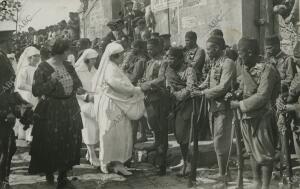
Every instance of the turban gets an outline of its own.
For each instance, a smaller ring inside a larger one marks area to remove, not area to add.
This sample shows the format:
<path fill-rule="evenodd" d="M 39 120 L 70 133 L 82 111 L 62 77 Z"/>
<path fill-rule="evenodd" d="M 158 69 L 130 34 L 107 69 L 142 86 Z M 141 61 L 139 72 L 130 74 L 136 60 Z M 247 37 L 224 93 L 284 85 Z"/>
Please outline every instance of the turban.
<path fill-rule="evenodd" d="M 298 41 L 294 49 L 294 53 L 293 51 L 294 54 L 295 59 L 296 58 L 300 58 L 300 42 Z"/>
<path fill-rule="evenodd" d="M 159 36 L 161 37 L 159 38 L 166 39 L 170 39 L 171 35 L 169 34 L 163 34 Z"/>
<path fill-rule="evenodd" d="M 143 50 L 146 49 L 145 45 L 146 47 L 146 42 L 145 42 L 142 40 L 137 40 L 133 42 L 132 45 L 135 49 L 136 48 Z"/>
<path fill-rule="evenodd" d="M 213 36 L 218 36 L 223 37 L 223 33 L 222 30 L 218 29 L 214 29 L 211 33 L 210 35 Z"/>
<path fill-rule="evenodd" d="M 117 27 L 118 26 L 123 24 L 122 20 L 120 19 L 113 19 L 115 20 L 110 20 L 112 21 L 108 22 L 107 26 L 112 30 L 116 29 Z"/>
<path fill-rule="evenodd" d="M 197 40 L 197 34 L 194 32 L 192 31 L 190 31 L 186 33 L 185 36 L 186 38 L 194 40 Z"/>
<path fill-rule="evenodd" d="M 127 1 L 125 2 L 125 6 L 129 5 L 133 5 L 134 3 L 133 2 L 129 0 L 130 1 Z"/>
<path fill-rule="evenodd" d="M 209 42 L 219 45 L 217 46 L 221 46 L 220 47 L 223 51 L 225 48 L 226 47 L 224 38 L 220 36 L 210 36 L 208 40 L 206 41 Z"/>
<path fill-rule="evenodd" d="M 168 54 L 169 52 L 169 55 L 173 56 L 178 59 L 183 59 L 184 57 L 183 53 L 183 49 L 178 47 L 172 47 L 170 48 Z"/>
<path fill-rule="evenodd" d="M 160 38 L 152 38 L 154 39 L 149 39 L 147 42 L 147 44 L 155 46 L 157 46 L 161 45 L 161 43 L 159 39 Z"/>
<path fill-rule="evenodd" d="M 159 38 L 159 33 L 157 32 L 153 32 L 152 34 L 151 32 L 151 37 L 155 38 Z"/>
<path fill-rule="evenodd" d="M 240 39 L 238 43 L 238 48 L 241 49 L 241 48 L 243 49 L 247 49 L 251 50 L 256 54 L 260 53 L 259 52 L 259 50 L 258 41 L 256 39 L 252 39 L 244 37 Z"/>
<path fill-rule="evenodd" d="M 278 36 L 276 35 L 271 35 L 273 36 L 266 37 L 265 41 L 265 45 L 268 46 L 280 45 L 280 40 Z"/>
<path fill-rule="evenodd" d="M 137 25 L 145 25 L 146 23 L 145 19 L 141 18 L 143 19 L 139 19 L 137 22 Z"/>

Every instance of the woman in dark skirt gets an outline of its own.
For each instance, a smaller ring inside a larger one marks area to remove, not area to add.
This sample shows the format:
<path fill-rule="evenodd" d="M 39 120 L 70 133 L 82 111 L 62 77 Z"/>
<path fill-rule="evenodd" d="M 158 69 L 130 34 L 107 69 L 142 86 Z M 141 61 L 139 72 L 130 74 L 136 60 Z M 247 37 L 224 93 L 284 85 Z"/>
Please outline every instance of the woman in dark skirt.
<path fill-rule="evenodd" d="M 80 114 L 80 108 L 76 98 L 76 94 L 83 93 L 82 85 L 74 69 L 71 64 L 65 61 L 69 45 L 68 41 L 58 39 L 53 46 L 51 51 L 52 57 L 39 65 L 34 75 L 34 80 L 32 88 L 33 95 L 41 99 L 35 110 L 35 115 L 34 128 L 32 133 L 33 139 L 30 153 L 31 157 L 29 172 L 31 174 L 36 174 L 45 173 L 47 182 L 54 185 L 54 172 L 59 171 L 57 189 L 66 188 L 75 188 L 67 178 L 67 173 L 75 165 L 80 164 L 80 151 L 82 139 L 81 131 L 82 127 L 82 122 Z"/>

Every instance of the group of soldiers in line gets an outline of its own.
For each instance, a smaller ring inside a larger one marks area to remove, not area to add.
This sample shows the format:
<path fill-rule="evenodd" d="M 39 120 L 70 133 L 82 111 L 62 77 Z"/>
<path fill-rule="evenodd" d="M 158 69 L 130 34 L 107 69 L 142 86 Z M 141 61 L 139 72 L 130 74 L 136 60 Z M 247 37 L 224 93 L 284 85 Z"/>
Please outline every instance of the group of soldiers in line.
<path fill-rule="evenodd" d="M 214 30 L 206 42 L 206 52 L 197 45 L 197 33 L 190 31 L 185 34 L 185 48 L 173 47 L 167 42 L 167 46 L 162 45 L 162 39 L 155 37 L 147 41 L 147 46 L 141 41 L 133 41 L 132 50 L 126 54 L 123 69 L 134 84 L 140 86 L 146 95 L 145 103 L 148 116 L 147 121 L 154 133 L 155 139 L 153 146 L 148 147 L 157 150 L 157 156 L 160 160 L 159 174 L 163 176 L 166 172 L 166 156 L 168 145 L 168 124 L 174 128 L 174 134 L 182 152 L 183 165 L 179 175 L 187 175 L 191 169 L 191 157 L 189 148 L 191 141 L 191 126 L 196 124 L 200 128 L 210 126 L 219 168 L 219 174 L 214 178 L 220 181 L 220 187 L 225 187 L 230 177 L 228 165 L 233 136 L 234 122 L 237 121 L 243 143 L 250 158 L 253 172 L 254 188 L 269 188 L 274 167 L 279 161 L 283 162 L 285 170 L 290 171 L 289 153 L 291 141 L 293 137 L 294 148 L 299 152 L 299 132 L 297 128 L 297 116 L 299 109 L 298 100 L 299 86 L 300 47 L 298 43 L 294 49 L 294 56 L 289 56 L 281 50 L 279 37 L 275 35 L 265 38 L 265 55 L 261 56 L 257 39 L 244 37 L 239 40 L 236 50 L 226 45 L 223 35 L 222 30 Z M 287 128 L 293 126 L 294 136 L 288 135 Z M 208 111 L 208 120 L 203 117 L 203 111 Z M 191 120 L 195 113 L 198 119 L 193 120 L 191 125 Z M 141 126 L 145 121 L 141 121 L 134 123 Z M 287 173 L 290 182 L 292 175 Z"/>
<path fill-rule="evenodd" d="M 189 173 L 191 169 L 191 157 L 189 148 L 191 141 L 191 125 L 196 125 L 200 127 L 207 127 L 209 123 L 219 168 L 219 173 L 216 179 L 220 181 L 220 187 L 226 187 L 229 175 L 228 162 L 232 140 L 233 120 L 239 119 L 241 132 L 245 147 L 250 156 L 255 188 L 269 188 L 274 165 L 278 160 L 277 155 L 280 150 L 287 151 L 285 137 L 279 137 L 282 132 L 277 125 L 290 126 L 285 123 L 291 123 L 294 127 L 294 141 L 296 152 L 300 151 L 299 134 L 297 127 L 297 117 L 299 110 L 298 98 L 300 93 L 298 71 L 300 67 L 300 46 L 298 42 L 294 50 L 294 57 L 286 55 L 280 48 L 280 41 L 278 36 L 271 36 L 265 39 L 265 57 L 261 58 L 257 39 L 242 37 L 237 44 L 238 49 L 234 50 L 226 45 L 223 35 L 222 30 L 214 30 L 206 41 L 206 51 L 197 45 L 197 34 L 192 31 L 185 33 L 185 48 L 170 46 L 170 35 L 160 37 L 154 35 L 147 41 L 137 40 L 132 43 L 131 48 L 126 54 L 122 68 L 134 85 L 140 86 L 145 95 L 145 104 L 147 112 L 147 117 L 133 123 L 135 128 L 148 124 L 154 133 L 155 141 L 149 148 L 157 151 L 157 156 L 159 167 L 158 175 L 166 175 L 166 158 L 168 146 L 168 125 L 173 126 L 176 139 L 180 146 L 183 161 L 183 165 L 179 175 L 183 176 Z M 16 148 L 12 129 L 15 117 L 21 117 L 20 110 L 28 105 L 13 92 L 14 72 L 5 54 L 1 52 L 0 57 L 0 91 L 0 182 L 4 187 L 8 182 L 11 160 Z M 209 121 L 203 119 L 203 110 L 209 112 Z M 200 115 L 197 119 L 191 118 L 196 115 Z M 205 103 L 206 99 L 209 103 Z"/>

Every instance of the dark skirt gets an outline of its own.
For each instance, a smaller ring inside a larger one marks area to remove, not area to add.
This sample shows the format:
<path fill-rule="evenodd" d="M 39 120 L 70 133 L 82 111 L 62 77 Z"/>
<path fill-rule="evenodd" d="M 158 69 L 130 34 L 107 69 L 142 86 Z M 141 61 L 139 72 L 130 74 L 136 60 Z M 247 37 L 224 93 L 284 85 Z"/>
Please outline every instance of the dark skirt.
<path fill-rule="evenodd" d="M 65 99 L 56 99 L 50 98 L 40 101 L 35 111 L 35 119 L 32 133 L 33 139 L 30 152 L 31 158 L 29 169 L 29 174 L 52 173 L 58 170 L 70 170 L 75 165 L 80 165 L 80 150 L 82 142 L 82 137 L 81 132 L 82 126 L 82 122 L 80 114 L 80 109 L 76 97 L 72 96 L 71 98 Z"/>

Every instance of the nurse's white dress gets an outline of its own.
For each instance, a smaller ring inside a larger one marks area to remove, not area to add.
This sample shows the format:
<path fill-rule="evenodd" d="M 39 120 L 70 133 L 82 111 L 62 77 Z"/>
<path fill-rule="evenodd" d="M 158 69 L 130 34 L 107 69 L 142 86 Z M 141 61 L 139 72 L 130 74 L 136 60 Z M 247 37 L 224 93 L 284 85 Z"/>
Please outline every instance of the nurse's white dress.
<path fill-rule="evenodd" d="M 89 103 L 85 102 L 83 96 L 78 96 L 78 102 L 81 108 L 81 114 L 83 123 L 83 127 L 82 134 L 83 140 L 86 145 L 93 145 L 98 143 L 99 141 L 99 128 L 94 115 L 93 117 L 92 112 L 85 111 L 85 109 L 89 109 L 90 107 L 91 111 L 93 107 L 93 103 Z M 85 63 L 83 63 L 76 67 L 76 71 L 78 76 L 82 83 L 83 87 L 86 91 L 91 91 L 92 89 L 92 79 L 96 72 L 96 70 L 93 66 L 90 71 Z"/>

